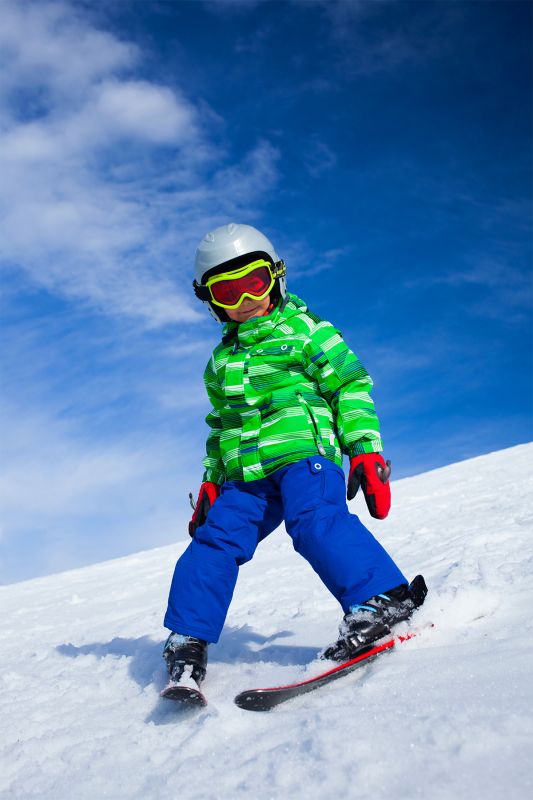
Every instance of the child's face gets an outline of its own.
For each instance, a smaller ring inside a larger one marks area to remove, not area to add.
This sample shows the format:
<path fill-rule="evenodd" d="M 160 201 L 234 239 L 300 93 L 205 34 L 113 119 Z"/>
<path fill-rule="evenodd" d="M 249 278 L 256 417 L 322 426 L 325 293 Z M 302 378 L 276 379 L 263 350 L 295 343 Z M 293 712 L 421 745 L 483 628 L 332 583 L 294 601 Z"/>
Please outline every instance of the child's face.
<path fill-rule="evenodd" d="M 259 301 L 249 298 L 245 298 L 239 307 L 235 309 L 224 309 L 231 320 L 238 322 L 244 322 L 254 317 L 263 316 L 268 309 L 270 304 L 270 295 Z"/>

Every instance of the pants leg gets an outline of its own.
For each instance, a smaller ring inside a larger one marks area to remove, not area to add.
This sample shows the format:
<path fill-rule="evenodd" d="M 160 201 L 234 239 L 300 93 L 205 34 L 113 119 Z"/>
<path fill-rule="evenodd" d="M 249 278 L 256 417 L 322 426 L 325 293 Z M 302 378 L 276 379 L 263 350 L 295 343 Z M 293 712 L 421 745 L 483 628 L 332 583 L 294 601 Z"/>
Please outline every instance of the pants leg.
<path fill-rule="evenodd" d="M 168 606 L 163 625 L 171 630 L 203 639 L 209 642 L 218 641 L 235 588 L 239 566 L 252 558 L 258 543 L 282 522 L 282 508 L 277 487 L 270 479 L 266 478 L 250 483 L 231 481 L 223 485 L 221 494 L 210 510 L 206 521 L 196 532 L 193 540 L 177 562 L 170 590 Z"/>
<path fill-rule="evenodd" d="M 362 524 L 356 515 L 350 514 L 345 497 L 345 477 L 342 469 L 327 459 L 318 456 L 296 462 L 278 473 L 283 504 L 286 528 L 293 541 L 295 550 L 307 560 L 327 587 L 337 599 L 346 613 L 351 605 L 363 602 L 373 596 L 408 581 L 385 550 Z"/>

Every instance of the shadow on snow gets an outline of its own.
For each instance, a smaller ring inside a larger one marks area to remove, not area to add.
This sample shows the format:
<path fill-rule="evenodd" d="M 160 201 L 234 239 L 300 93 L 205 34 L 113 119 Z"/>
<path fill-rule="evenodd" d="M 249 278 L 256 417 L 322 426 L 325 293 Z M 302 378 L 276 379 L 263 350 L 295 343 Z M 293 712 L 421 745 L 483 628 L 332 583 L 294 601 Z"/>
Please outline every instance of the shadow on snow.
<path fill-rule="evenodd" d="M 302 666 L 314 660 L 319 652 L 318 648 L 286 645 L 275 643 L 280 639 L 292 636 L 291 631 L 282 631 L 267 637 L 255 632 L 247 625 L 237 628 L 226 627 L 218 644 L 209 646 L 209 663 L 241 664 L 266 663 L 276 663 L 283 666 L 297 665 Z M 129 675 L 143 690 L 152 684 L 160 691 L 166 683 L 167 677 L 162 658 L 163 641 L 154 641 L 150 636 L 146 635 L 135 639 L 117 637 L 108 642 L 98 642 L 77 646 L 70 643 L 61 644 L 56 647 L 57 652 L 66 657 L 76 658 L 91 654 L 99 659 L 110 657 L 130 659 L 128 667 Z M 145 721 L 157 724 L 166 724 L 176 720 L 177 713 L 180 718 L 188 717 L 194 710 L 177 707 L 169 701 L 160 698 L 157 705 Z"/>

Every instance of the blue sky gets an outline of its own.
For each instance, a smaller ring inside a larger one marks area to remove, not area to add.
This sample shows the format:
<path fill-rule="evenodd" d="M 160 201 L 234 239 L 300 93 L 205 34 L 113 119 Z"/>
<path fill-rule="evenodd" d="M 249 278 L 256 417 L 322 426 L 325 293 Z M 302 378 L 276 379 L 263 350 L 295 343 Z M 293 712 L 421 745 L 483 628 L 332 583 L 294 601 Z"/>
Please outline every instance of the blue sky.
<path fill-rule="evenodd" d="M 372 374 L 386 448 L 397 478 L 532 439 L 531 220 L 531 4 L 524 2 L 404 2 L 400 0 L 248 2 L 15 2 L 4 0 L 0 10 L 0 212 L 2 220 L 1 373 L 2 501 L 0 582 L 10 582 L 184 539 L 189 511 L 186 494 L 200 485 L 207 407 L 200 374 L 220 331 L 191 293 L 193 253 L 204 232 L 227 221 L 250 222 L 266 232 L 287 264 L 289 288 L 338 328 Z"/>

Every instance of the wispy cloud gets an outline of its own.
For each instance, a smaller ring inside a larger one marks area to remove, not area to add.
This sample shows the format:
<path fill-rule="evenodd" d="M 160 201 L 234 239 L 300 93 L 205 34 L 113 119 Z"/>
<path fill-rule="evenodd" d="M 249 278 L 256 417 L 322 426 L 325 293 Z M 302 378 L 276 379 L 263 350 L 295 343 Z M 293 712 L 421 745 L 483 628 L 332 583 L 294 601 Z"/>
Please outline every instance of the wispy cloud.
<path fill-rule="evenodd" d="M 320 6 L 327 22 L 330 34 L 336 45 L 335 63 L 345 77 L 354 78 L 367 77 L 394 70 L 406 64 L 422 64 L 446 49 L 451 27 L 461 14 L 460 4 L 442 3 L 400 3 L 395 0 L 317 0 L 310 5 Z M 308 0 L 292 0 L 298 4 L 309 5 Z"/>
<path fill-rule="evenodd" d="M 303 158 L 306 169 L 313 178 L 317 178 L 335 167 L 337 163 L 337 157 L 335 153 L 327 143 L 314 137 L 309 143 L 303 155 Z"/>
<path fill-rule="evenodd" d="M 252 56 L 257 56 L 264 53 L 269 46 L 276 33 L 275 27 L 271 24 L 265 24 L 260 26 L 250 34 L 244 37 L 240 37 L 236 42 L 235 47 L 235 53 L 241 53 L 248 54 Z M 249 9 L 250 5 L 248 2 L 247 6 Z"/>
<path fill-rule="evenodd" d="M 435 271 L 406 281 L 405 286 L 411 289 L 429 288 L 438 286 L 454 288 L 476 289 L 476 295 L 468 297 L 467 312 L 476 316 L 513 323 L 523 323 L 529 320 L 532 305 L 533 293 L 530 271 L 519 268 L 504 257 L 499 258 L 481 252 L 465 254 L 461 264 L 451 266 L 444 272 Z"/>
<path fill-rule="evenodd" d="M 258 186 L 261 193 L 267 193 L 273 188 L 278 179 L 277 164 L 280 157 L 280 151 L 264 139 L 237 164 L 225 167 L 217 171 L 213 178 L 212 189 L 216 196 L 227 194 L 224 210 L 226 217 L 229 210 L 237 212 L 242 210 L 244 205 L 248 204 L 248 216 L 254 213 L 253 201 L 258 192 Z"/>
<path fill-rule="evenodd" d="M 189 511 L 186 500 L 187 492 L 192 488 L 188 462 L 201 454 L 182 436 L 180 450 L 159 435 L 148 438 L 138 435 L 98 441 L 71 421 L 61 420 L 43 410 L 15 409 L 3 404 L 0 411 L 4 465 L 0 482 L 0 494 L 2 498 L 2 522 L 0 540 L 5 557 L 0 567 L 0 583 L 47 573 L 100 559 L 103 547 L 110 557 L 141 548 L 150 541 L 152 546 L 184 538 Z"/>
<path fill-rule="evenodd" d="M 344 260 L 353 252 L 353 246 L 349 245 L 333 248 L 320 252 L 313 252 L 306 241 L 300 240 L 291 243 L 283 251 L 283 257 L 288 266 L 288 274 L 289 280 L 309 277 L 317 275 L 323 272 L 342 268 Z"/>
<path fill-rule="evenodd" d="M 206 9 L 216 14 L 221 14 L 231 12 L 240 13 L 254 9 L 264 3 L 268 2 L 268 0 L 204 0 L 204 4 Z"/>
<path fill-rule="evenodd" d="M 0 247 L 0 262 L 11 270 L 22 270 L 33 283 L 112 314 L 134 316 L 149 326 L 198 320 L 200 313 L 190 300 L 188 279 L 186 293 L 180 287 L 180 278 L 189 277 L 191 252 L 206 227 L 233 214 L 253 215 L 251 185 L 272 186 L 277 179 L 277 151 L 265 141 L 250 149 L 240 161 L 231 162 L 210 130 L 214 117 L 204 104 L 175 89 L 139 78 L 143 58 L 137 47 L 95 28 L 84 14 L 65 3 L 13 3 L 3 3 L 0 45 L 3 55 L 0 103 L 2 126 L 0 137 L 0 210 L 4 233 Z"/>
<path fill-rule="evenodd" d="M 105 551 L 108 557 L 185 537 L 189 510 L 186 494 L 199 484 L 205 432 L 203 418 L 209 407 L 201 377 L 201 366 L 207 359 L 210 343 L 199 335 L 192 341 L 184 333 L 170 339 L 162 332 L 145 333 L 137 328 L 125 335 L 123 320 L 112 326 L 94 316 L 90 321 L 56 303 L 56 308 L 33 315 L 11 315 L 9 323 L 4 319 L 1 373 L 0 438 L 2 443 L 0 561 L 0 583 L 98 560 Z"/>

